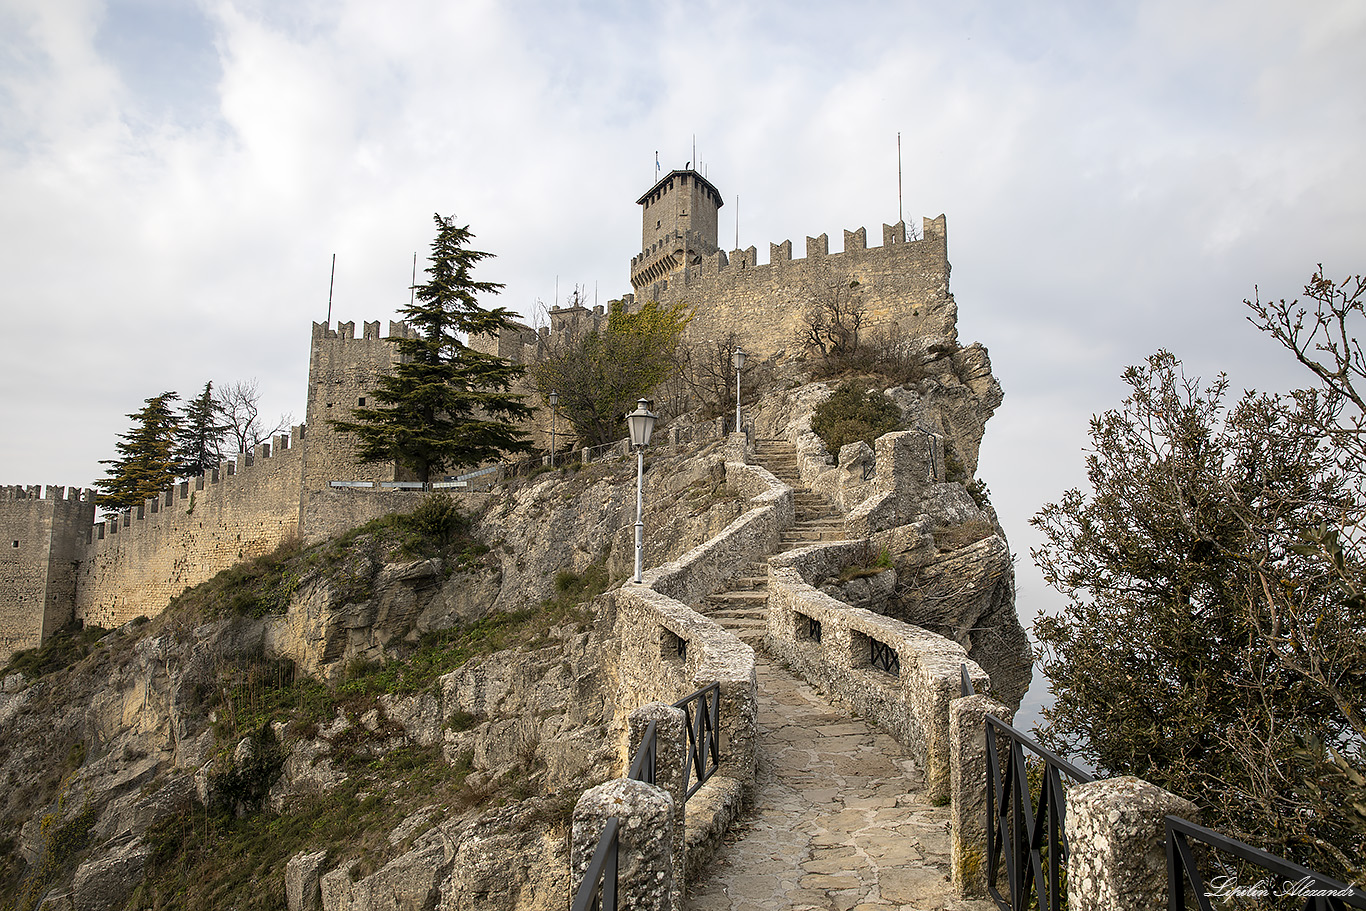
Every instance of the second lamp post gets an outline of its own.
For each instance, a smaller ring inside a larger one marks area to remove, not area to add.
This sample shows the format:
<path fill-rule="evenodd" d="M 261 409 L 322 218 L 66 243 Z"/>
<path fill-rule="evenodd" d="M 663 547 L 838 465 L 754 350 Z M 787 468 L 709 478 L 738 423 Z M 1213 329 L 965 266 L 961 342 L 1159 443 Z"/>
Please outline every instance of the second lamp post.
<path fill-rule="evenodd" d="M 635 568 L 634 581 L 639 584 L 642 580 L 643 555 L 643 450 L 649 443 L 657 416 L 647 409 L 647 399 L 639 399 L 637 410 L 626 415 L 631 443 L 637 454 L 637 492 L 635 534 Z"/>
<path fill-rule="evenodd" d="M 741 400 L 740 389 L 741 369 L 742 371 L 746 356 L 742 348 L 737 346 L 733 355 L 732 362 L 736 372 L 736 408 L 735 431 L 742 432 Z"/>
<path fill-rule="evenodd" d="M 548 396 L 548 402 L 552 409 L 552 444 L 550 452 L 550 467 L 553 469 L 555 465 L 556 435 L 557 425 L 557 408 L 559 397 L 558 391 L 551 391 Z"/>

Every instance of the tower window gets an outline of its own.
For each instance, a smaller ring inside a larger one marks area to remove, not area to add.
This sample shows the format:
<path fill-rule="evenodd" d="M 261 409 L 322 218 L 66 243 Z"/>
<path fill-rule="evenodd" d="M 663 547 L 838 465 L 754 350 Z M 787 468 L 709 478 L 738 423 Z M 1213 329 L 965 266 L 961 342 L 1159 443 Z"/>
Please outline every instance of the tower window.
<path fill-rule="evenodd" d="M 358 401 L 358 405 L 361 406 L 365 406 L 366 402 L 366 401 L 365 397 L 360 397 Z"/>
<path fill-rule="evenodd" d="M 20 547 L 20 543 L 17 539 L 12 542 L 12 546 L 15 548 L 19 548 Z"/>

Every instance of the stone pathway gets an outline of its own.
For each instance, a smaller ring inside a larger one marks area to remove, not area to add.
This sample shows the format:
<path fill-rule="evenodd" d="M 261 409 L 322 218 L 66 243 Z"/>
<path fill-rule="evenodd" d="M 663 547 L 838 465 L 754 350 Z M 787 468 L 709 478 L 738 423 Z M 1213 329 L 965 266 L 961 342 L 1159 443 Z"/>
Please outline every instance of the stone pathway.
<path fill-rule="evenodd" d="M 852 911 L 993 911 L 991 902 L 954 900 L 949 875 L 948 807 L 933 807 L 925 800 L 921 774 L 911 756 L 891 736 L 827 702 L 813 689 L 761 654 L 757 656 L 758 688 L 759 760 L 754 807 L 718 851 L 705 876 L 691 885 L 683 907 L 689 911 L 741 911 L 745 909 Z"/>
<path fill-rule="evenodd" d="M 925 798 L 923 778 L 912 756 L 891 736 L 829 703 L 812 688 L 760 652 L 766 615 L 766 565 L 757 566 L 697 607 L 757 649 L 759 747 L 755 803 L 718 851 L 705 876 L 690 885 L 685 911 L 778 911 L 995 911 L 993 902 L 954 900 L 950 878 L 949 808 L 931 806 Z M 797 524 L 783 536 L 783 549 L 842 537 L 842 523 L 823 500 L 802 488 L 791 444 L 764 440 L 757 460 L 796 490 Z"/>

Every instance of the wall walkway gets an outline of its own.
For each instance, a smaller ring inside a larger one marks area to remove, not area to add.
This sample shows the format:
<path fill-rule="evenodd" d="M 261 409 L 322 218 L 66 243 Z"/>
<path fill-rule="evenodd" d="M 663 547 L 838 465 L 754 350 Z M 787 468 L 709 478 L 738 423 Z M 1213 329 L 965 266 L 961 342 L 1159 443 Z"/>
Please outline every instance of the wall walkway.
<path fill-rule="evenodd" d="M 744 909 L 858 909 L 862 911 L 991 911 L 991 902 L 955 899 L 950 881 L 949 807 L 933 806 L 927 795 L 924 776 L 908 750 L 883 731 L 829 703 L 811 687 L 762 654 L 755 656 L 758 681 L 758 763 L 752 811 L 744 819 L 741 836 L 718 851 L 707 876 L 692 884 L 684 906 L 687 911 L 740 911 Z"/>

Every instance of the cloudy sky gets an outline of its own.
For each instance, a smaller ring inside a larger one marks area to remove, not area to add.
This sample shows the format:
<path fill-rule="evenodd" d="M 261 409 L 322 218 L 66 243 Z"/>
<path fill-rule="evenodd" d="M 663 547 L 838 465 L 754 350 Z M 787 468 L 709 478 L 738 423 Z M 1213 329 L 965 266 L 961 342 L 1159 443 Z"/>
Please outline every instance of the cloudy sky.
<path fill-rule="evenodd" d="M 1121 400 L 1120 370 L 1167 346 L 1200 375 L 1227 370 L 1234 388 L 1283 389 L 1302 379 L 1282 354 L 1244 321 L 1243 298 L 1296 296 L 1318 262 L 1334 277 L 1366 270 L 1366 54 L 1366 7 L 1357 0 L 989 3 L 981 2 L 469 2 L 465 0 L 0 0 L 0 483 L 91 484 L 141 400 L 170 388 L 188 394 L 213 381 L 259 378 L 267 410 L 303 416 L 310 321 L 326 317 L 330 258 L 337 255 L 334 319 L 389 319 L 406 299 L 414 251 L 426 256 L 434 212 L 457 214 L 492 254 L 480 277 L 506 283 L 500 302 L 529 316 L 577 284 L 604 300 L 628 290 L 628 261 L 639 245 L 638 197 L 653 181 L 656 151 L 666 171 L 695 157 L 724 195 L 722 246 L 747 246 L 828 233 L 837 249 L 841 230 L 897 220 L 897 133 L 902 137 L 906 216 L 946 214 L 962 340 L 987 344 L 1007 397 L 989 429 L 980 474 L 991 488 L 1020 560 L 1022 615 L 1048 602 L 1028 559 L 1030 514 L 1082 478 L 1087 417 Z"/>

